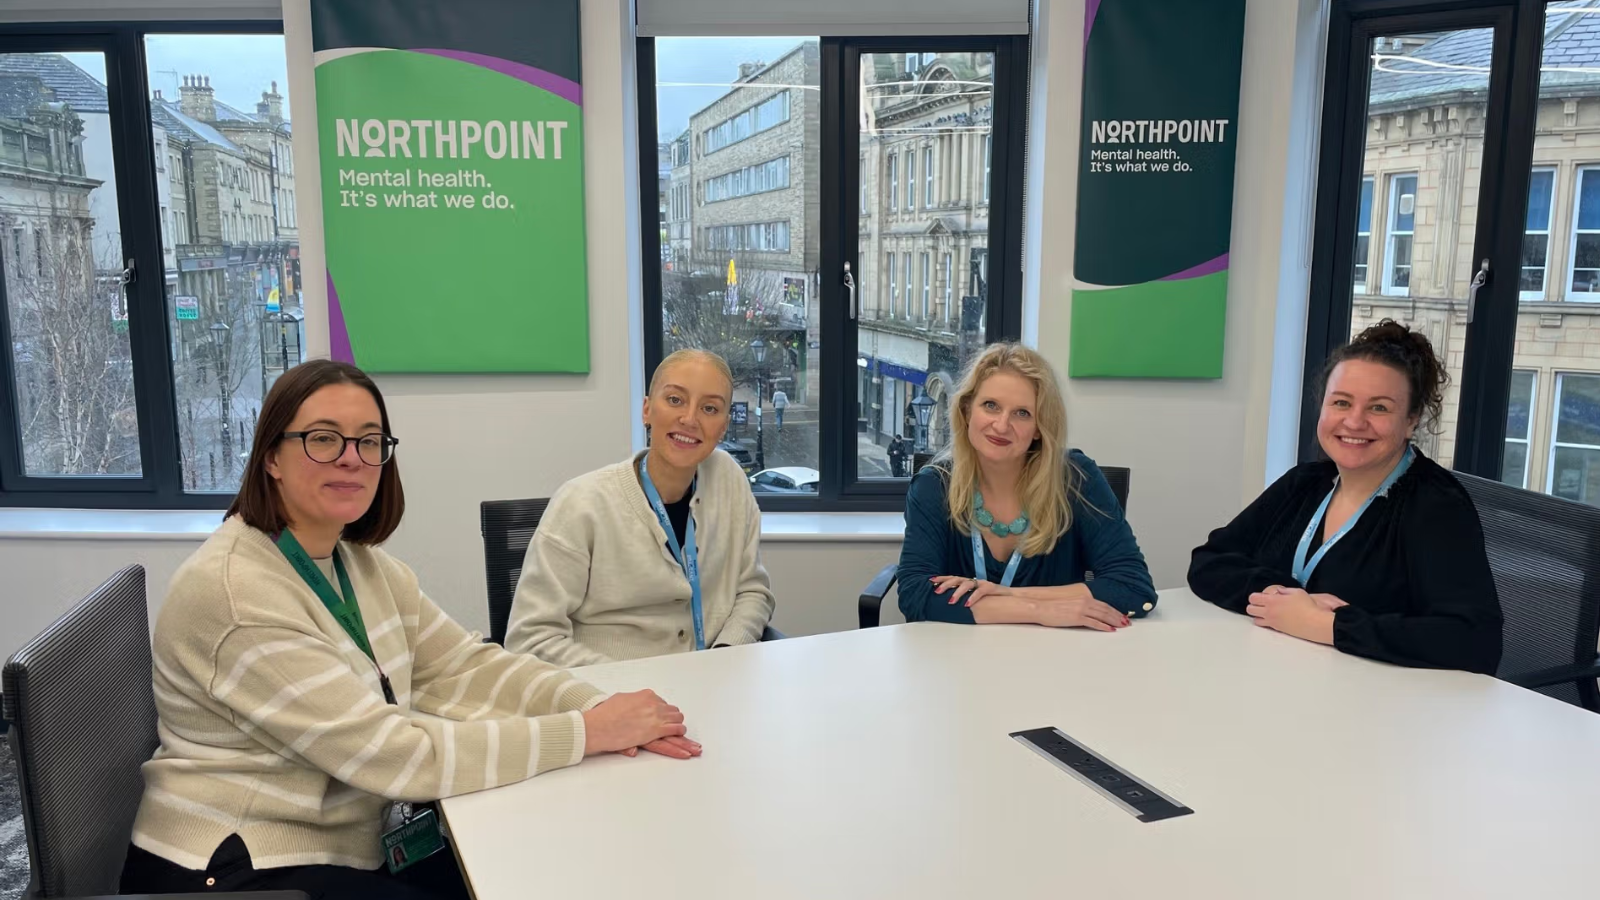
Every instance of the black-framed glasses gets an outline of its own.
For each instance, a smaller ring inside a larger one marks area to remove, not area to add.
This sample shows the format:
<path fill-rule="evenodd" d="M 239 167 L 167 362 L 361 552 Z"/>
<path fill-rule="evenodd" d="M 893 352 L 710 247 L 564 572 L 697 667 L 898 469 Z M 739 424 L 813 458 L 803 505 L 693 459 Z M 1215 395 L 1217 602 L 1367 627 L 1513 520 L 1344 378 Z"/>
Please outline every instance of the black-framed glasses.
<path fill-rule="evenodd" d="M 342 457 L 348 445 L 355 443 L 360 461 L 370 466 L 382 466 L 392 459 L 398 439 L 386 434 L 372 433 L 356 437 L 347 437 L 336 431 L 323 429 L 301 432 L 284 432 L 282 439 L 299 439 L 308 458 L 318 463 L 332 464 Z"/>

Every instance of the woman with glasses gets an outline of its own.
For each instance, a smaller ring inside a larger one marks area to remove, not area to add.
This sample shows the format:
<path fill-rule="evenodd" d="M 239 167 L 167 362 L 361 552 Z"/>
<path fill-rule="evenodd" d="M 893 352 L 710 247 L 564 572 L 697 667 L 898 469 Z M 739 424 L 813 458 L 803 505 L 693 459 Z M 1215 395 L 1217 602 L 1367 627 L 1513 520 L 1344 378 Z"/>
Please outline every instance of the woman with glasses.
<path fill-rule="evenodd" d="M 531 654 L 558 666 L 578 666 L 756 642 L 762 638 L 775 608 L 769 577 L 760 560 L 760 512 L 745 473 L 730 455 L 717 449 L 727 429 L 734 382 L 726 361 L 712 352 L 688 349 L 671 353 L 654 371 L 641 416 L 650 436 L 648 450 L 567 482 L 553 497 L 529 547 L 511 610 L 506 638 L 506 649 Z"/>
<path fill-rule="evenodd" d="M 404 500 L 385 403 L 374 382 L 352 365 L 317 360 L 294 368 L 277 380 L 264 403 L 242 486 L 222 526 L 175 574 L 155 628 L 153 654 L 160 747 L 143 769 L 145 786 L 120 887 L 126 893 L 300 890 L 316 897 L 468 897 L 429 801 L 525 779 L 598 753 L 652 751 L 682 760 L 699 754 L 700 746 L 687 738 L 682 713 L 649 691 L 610 696 L 540 661 L 506 652 L 457 625 L 423 593 L 410 569 L 377 547 L 400 525 Z"/>

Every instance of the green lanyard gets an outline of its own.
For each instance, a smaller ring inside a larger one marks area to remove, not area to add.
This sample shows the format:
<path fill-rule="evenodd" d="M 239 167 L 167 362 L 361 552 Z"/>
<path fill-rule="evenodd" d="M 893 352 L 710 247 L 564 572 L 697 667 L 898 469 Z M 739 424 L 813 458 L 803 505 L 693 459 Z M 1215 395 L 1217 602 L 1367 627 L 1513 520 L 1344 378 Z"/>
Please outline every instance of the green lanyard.
<path fill-rule="evenodd" d="M 385 698 L 391 705 L 396 702 L 389 680 L 377 662 L 370 644 L 352 584 L 337 549 L 333 553 L 333 562 L 341 591 L 337 595 L 324 575 L 291 532 L 285 528 L 276 539 L 278 547 L 305 582 L 316 593 L 352 640 L 377 668 Z"/>

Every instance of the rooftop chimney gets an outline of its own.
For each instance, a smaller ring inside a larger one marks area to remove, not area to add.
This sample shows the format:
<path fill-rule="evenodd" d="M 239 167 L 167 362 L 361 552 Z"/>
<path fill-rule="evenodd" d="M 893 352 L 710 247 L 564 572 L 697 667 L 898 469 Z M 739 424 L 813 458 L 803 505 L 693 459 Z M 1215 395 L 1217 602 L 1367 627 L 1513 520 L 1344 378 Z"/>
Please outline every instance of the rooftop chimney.
<path fill-rule="evenodd" d="M 214 93 L 210 85 L 208 76 L 192 75 L 184 77 L 180 92 L 180 109 L 186 115 L 204 122 L 216 122 L 216 117 Z"/>
<path fill-rule="evenodd" d="M 283 99 L 277 88 L 276 81 L 272 81 L 270 91 L 262 92 L 262 100 L 257 104 L 256 111 L 258 115 L 264 118 L 272 125 L 277 125 L 283 123 Z"/>

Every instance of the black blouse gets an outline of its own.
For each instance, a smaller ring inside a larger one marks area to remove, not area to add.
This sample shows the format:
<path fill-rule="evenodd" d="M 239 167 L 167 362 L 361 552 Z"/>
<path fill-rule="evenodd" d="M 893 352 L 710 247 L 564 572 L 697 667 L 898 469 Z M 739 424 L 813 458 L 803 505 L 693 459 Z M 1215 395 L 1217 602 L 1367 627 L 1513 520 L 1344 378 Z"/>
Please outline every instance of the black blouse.
<path fill-rule="evenodd" d="M 1201 598 L 1235 612 L 1245 613 L 1249 595 L 1272 585 L 1299 586 L 1312 593 L 1329 593 L 1351 604 L 1334 612 L 1334 647 L 1348 653 L 1408 666 L 1459 669 L 1493 675 L 1500 659 L 1502 617 L 1477 514 L 1469 496 L 1450 472 L 1418 453 L 1412 465 L 1384 497 L 1377 497 L 1347 534 L 1327 552 L 1304 586 L 1292 576 L 1293 560 L 1298 541 L 1334 484 L 1337 470 L 1332 462 L 1307 463 L 1287 472 L 1229 524 L 1211 533 L 1206 543 L 1194 551 L 1188 577 L 1190 588 Z"/>

